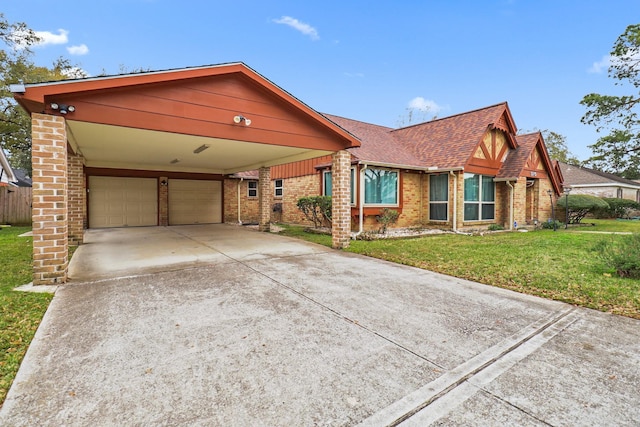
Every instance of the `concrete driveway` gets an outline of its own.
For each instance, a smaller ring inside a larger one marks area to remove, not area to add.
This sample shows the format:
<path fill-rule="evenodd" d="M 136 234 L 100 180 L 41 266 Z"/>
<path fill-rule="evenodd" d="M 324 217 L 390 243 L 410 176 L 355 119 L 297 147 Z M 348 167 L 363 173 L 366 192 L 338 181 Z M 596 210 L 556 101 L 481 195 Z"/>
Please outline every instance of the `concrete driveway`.
<path fill-rule="evenodd" d="M 174 426 L 337 426 L 516 425 L 520 426 L 633 425 L 640 424 L 640 322 L 347 253 L 283 237 L 228 225 L 90 231 L 72 261 L 72 282 L 58 290 L 30 348 L 0 413 L 0 426 L 108 426 L 114 425 Z"/>

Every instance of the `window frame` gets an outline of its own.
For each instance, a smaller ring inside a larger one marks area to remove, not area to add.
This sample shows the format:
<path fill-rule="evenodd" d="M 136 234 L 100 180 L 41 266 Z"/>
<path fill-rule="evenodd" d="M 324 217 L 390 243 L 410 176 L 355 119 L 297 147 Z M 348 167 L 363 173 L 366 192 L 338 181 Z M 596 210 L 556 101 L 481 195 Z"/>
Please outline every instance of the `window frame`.
<path fill-rule="evenodd" d="M 450 182 L 448 174 L 430 174 L 429 177 L 429 221 L 438 222 L 449 222 L 449 188 Z M 440 177 L 445 175 L 446 179 L 446 196 L 445 200 L 433 200 L 432 198 L 433 194 L 431 186 L 431 181 L 433 177 Z M 432 204 L 441 205 L 445 205 L 446 219 L 436 219 L 432 218 L 432 211 L 433 213 Z"/>
<path fill-rule="evenodd" d="M 274 182 L 274 197 L 279 199 L 284 197 L 284 180 L 282 179 L 275 179 Z M 280 182 L 280 185 L 278 185 L 278 182 Z M 280 194 L 277 193 L 280 192 Z"/>
<path fill-rule="evenodd" d="M 254 198 L 258 198 L 258 181 L 254 181 L 251 180 L 247 181 L 247 197 L 252 199 Z M 254 193 L 256 194 L 252 195 L 252 191 L 256 192 Z M 255 187 L 252 188 L 252 183 Z"/>
<path fill-rule="evenodd" d="M 364 170 L 364 177 L 363 181 L 364 187 L 360 190 L 364 192 L 363 196 L 364 203 L 364 207 L 400 207 L 400 169 L 394 169 L 379 167 L 373 168 L 369 167 Z M 367 202 L 367 195 L 366 191 L 367 187 L 367 171 L 373 171 L 375 170 L 384 171 L 396 174 L 395 203 L 375 203 Z"/>
<path fill-rule="evenodd" d="M 350 205 L 355 207 L 356 203 L 356 168 L 351 166 L 350 171 Z M 331 177 L 328 179 L 332 179 L 332 169 L 322 170 L 322 196 L 332 196 L 332 194 L 327 194 L 326 188 L 326 184 L 327 174 Z"/>
<path fill-rule="evenodd" d="M 464 173 L 463 178 L 463 222 L 484 222 L 495 221 L 496 213 L 495 209 L 496 201 L 496 184 L 493 176 L 485 175 L 474 173 Z M 466 181 L 469 179 L 474 177 L 478 177 L 477 196 L 477 200 L 468 200 Z M 490 180 L 492 186 L 493 200 L 484 200 L 484 188 L 486 180 Z M 473 205 L 477 207 L 477 219 L 467 219 L 467 206 L 470 206 Z M 484 211 L 483 207 L 492 206 L 492 218 L 483 218 Z"/>

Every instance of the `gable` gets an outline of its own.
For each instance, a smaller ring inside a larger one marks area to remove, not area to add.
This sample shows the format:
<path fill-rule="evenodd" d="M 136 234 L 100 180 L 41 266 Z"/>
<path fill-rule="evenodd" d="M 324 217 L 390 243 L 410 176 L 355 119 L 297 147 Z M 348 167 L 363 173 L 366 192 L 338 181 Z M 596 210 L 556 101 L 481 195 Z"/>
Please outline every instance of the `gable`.
<path fill-rule="evenodd" d="M 496 175 L 506 158 L 510 148 L 509 138 L 502 130 L 494 128 L 486 132 L 483 137 L 474 150 L 472 155 L 465 166 L 465 170 L 474 173 L 479 173 L 487 175 Z"/>
<path fill-rule="evenodd" d="M 542 155 L 540 150 L 540 146 L 536 145 L 535 149 L 531 152 L 526 161 L 524 167 L 522 171 L 521 176 L 541 178 L 547 178 L 548 174 L 544 164 Z"/>

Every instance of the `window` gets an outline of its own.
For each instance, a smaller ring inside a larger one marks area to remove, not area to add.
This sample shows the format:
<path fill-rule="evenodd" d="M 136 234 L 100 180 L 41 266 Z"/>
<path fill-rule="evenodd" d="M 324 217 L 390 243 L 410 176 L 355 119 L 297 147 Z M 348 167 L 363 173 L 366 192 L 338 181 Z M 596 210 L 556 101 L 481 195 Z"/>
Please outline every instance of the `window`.
<path fill-rule="evenodd" d="M 247 182 L 248 186 L 248 197 L 251 198 L 256 198 L 258 195 L 258 182 L 256 181 L 249 181 Z"/>
<path fill-rule="evenodd" d="M 399 184 L 398 175 L 398 171 L 382 169 L 366 169 L 365 172 L 364 194 L 365 204 L 372 205 L 398 205 Z"/>
<path fill-rule="evenodd" d="M 429 219 L 433 221 L 447 221 L 448 217 L 448 188 L 449 182 L 447 174 L 442 174 L 438 175 L 430 175 L 429 180 Z"/>
<path fill-rule="evenodd" d="M 332 196 L 332 173 L 329 169 L 329 171 L 323 171 L 323 187 L 322 194 L 325 196 Z M 351 205 L 355 205 L 355 198 L 356 194 L 355 187 L 355 168 L 351 168 L 350 173 L 350 201 Z"/>
<path fill-rule="evenodd" d="M 275 197 L 280 198 L 283 196 L 283 180 L 281 179 L 276 179 L 274 182 L 274 186 L 275 190 L 274 193 Z"/>
<path fill-rule="evenodd" d="M 623 198 L 623 189 L 621 188 L 617 188 L 617 193 L 616 197 L 619 198 Z"/>
<path fill-rule="evenodd" d="M 464 176 L 464 221 L 491 220 L 495 219 L 495 184 L 493 181 L 493 177 L 481 175 L 465 173 Z"/>

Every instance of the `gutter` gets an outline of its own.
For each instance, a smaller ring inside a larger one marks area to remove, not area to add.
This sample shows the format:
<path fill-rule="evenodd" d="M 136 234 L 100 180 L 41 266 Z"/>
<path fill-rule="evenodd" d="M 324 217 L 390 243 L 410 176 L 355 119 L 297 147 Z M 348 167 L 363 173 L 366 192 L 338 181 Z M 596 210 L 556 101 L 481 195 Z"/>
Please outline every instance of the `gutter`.
<path fill-rule="evenodd" d="M 457 233 L 457 204 L 458 182 L 458 175 L 455 174 L 453 170 L 452 169 L 449 173 L 449 174 L 454 177 L 454 183 L 453 206 L 453 213 L 452 232 Z"/>
<path fill-rule="evenodd" d="M 241 200 L 240 202 L 241 191 L 240 186 L 241 188 L 241 183 L 243 182 L 244 178 L 241 177 L 240 180 L 237 185 L 237 206 L 238 210 L 237 214 L 238 218 L 238 224 L 242 225 L 243 224 L 241 218 Z"/>
<path fill-rule="evenodd" d="M 353 238 L 354 240 L 363 233 L 364 204 L 364 182 L 365 172 L 369 166 L 368 164 L 363 164 L 363 167 L 360 169 L 358 186 L 359 196 L 358 204 L 359 208 L 359 229 Z"/>
<path fill-rule="evenodd" d="M 510 181 L 505 181 L 508 186 L 509 186 L 510 190 L 510 203 L 509 222 L 510 220 L 509 230 L 511 231 L 513 230 L 514 222 L 514 187 L 511 183 Z"/>

